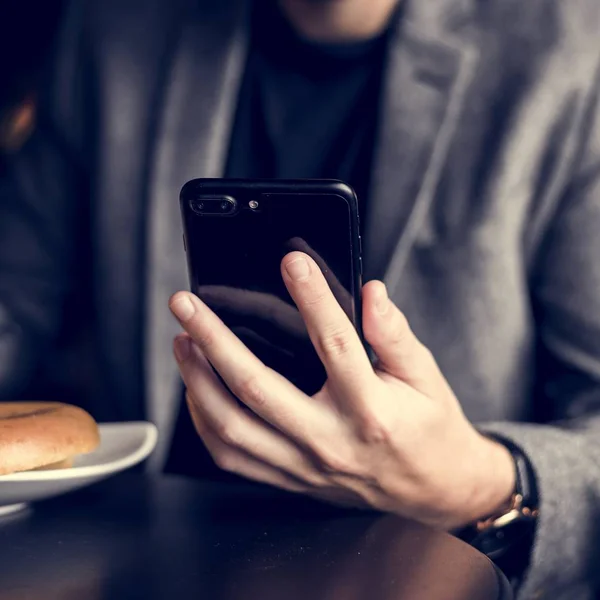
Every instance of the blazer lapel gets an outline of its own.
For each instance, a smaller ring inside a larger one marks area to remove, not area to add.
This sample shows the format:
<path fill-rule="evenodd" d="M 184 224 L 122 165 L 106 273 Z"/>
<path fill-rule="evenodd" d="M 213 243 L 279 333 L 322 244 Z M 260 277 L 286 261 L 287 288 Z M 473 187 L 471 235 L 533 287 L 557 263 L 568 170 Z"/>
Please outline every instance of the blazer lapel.
<path fill-rule="evenodd" d="M 408 254 L 420 229 L 424 225 L 440 176 L 463 102 L 476 65 L 477 53 L 452 30 L 452 23 L 465 22 L 469 7 L 456 2 L 430 0 L 426 2 L 410 2 L 391 42 L 384 87 L 378 146 L 375 155 L 371 202 L 366 215 L 365 268 L 367 277 L 382 277 L 388 286 L 389 293 L 393 295 L 399 283 Z"/>
<path fill-rule="evenodd" d="M 217 177 L 222 175 L 236 106 L 238 87 L 241 80 L 247 52 L 245 4 L 238 0 L 223 0 L 219 2 L 203 1 L 199 5 L 193 3 L 193 13 L 183 16 L 179 44 L 165 82 L 165 95 L 159 119 L 149 198 L 147 241 L 146 307 L 145 382 L 150 417 L 158 425 L 162 435 L 152 461 L 157 468 L 164 462 L 181 395 L 181 381 L 171 353 L 171 340 L 181 329 L 168 312 L 168 298 L 175 292 L 188 287 L 178 200 L 179 190 L 187 180 L 197 177 Z"/>

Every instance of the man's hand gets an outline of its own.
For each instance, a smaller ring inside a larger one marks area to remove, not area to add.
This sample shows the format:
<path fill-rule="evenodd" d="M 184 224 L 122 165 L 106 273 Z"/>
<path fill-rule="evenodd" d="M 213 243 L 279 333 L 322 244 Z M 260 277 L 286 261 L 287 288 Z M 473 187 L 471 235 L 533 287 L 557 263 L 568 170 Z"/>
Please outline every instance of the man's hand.
<path fill-rule="evenodd" d="M 170 307 L 186 331 L 175 340 L 175 353 L 187 390 L 187 401 L 197 430 L 218 466 L 249 478 L 344 505 L 368 507 L 392 512 L 446 529 L 462 526 L 495 512 L 509 500 L 515 483 L 512 460 L 505 447 L 480 435 L 468 421 L 430 352 L 416 339 L 402 313 L 389 300 L 382 282 L 370 282 L 363 289 L 363 327 L 365 336 L 379 359 L 374 369 L 353 326 L 337 302 L 313 258 L 295 251 L 282 260 L 282 277 L 307 326 L 309 336 L 329 376 L 323 388 L 311 398 L 259 361 L 207 306 L 190 293 L 180 292 L 171 299 Z M 240 408 L 232 393 L 249 409 Z M 213 369 L 217 371 L 229 389 L 222 384 Z"/>

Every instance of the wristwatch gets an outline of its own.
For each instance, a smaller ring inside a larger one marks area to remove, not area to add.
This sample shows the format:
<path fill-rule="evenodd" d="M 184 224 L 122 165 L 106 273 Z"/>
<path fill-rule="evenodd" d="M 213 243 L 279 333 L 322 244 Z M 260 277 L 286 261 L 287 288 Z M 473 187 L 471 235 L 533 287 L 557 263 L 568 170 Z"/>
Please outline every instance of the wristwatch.
<path fill-rule="evenodd" d="M 539 500 L 535 474 L 532 465 L 521 449 L 508 439 L 494 434 L 485 434 L 490 438 L 505 446 L 512 456 L 515 470 L 515 489 L 507 509 L 497 514 L 490 515 L 471 526 L 460 537 L 496 562 L 509 576 L 517 576 L 524 572 L 528 564 L 535 532 L 535 528 L 539 512 Z"/>

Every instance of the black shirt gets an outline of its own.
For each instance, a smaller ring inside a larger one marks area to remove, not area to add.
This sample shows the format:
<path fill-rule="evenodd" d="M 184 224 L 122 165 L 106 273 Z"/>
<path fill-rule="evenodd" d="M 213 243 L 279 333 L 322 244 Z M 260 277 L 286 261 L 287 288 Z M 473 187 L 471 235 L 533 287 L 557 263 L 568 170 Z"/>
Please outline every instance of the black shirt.
<path fill-rule="evenodd" d="M 251 47 L 239 97 L 225 172 L 227 177 L 259 178 L 329 178 L 340 179 L 351 185 L 358 194 L 360 213 L 367 202 L 376 130 L 381 81 L 387 38 L 386 34 L 364 42 L 347 44 L 325 44 L 310 42 L 298 35 L 277 9 L 274 0 L 258 0 L 254 7 Z M 193 428 L 186 406 L 182 403 L 166 471 L 224 480 L 231 478 L 216 469 Z"/>

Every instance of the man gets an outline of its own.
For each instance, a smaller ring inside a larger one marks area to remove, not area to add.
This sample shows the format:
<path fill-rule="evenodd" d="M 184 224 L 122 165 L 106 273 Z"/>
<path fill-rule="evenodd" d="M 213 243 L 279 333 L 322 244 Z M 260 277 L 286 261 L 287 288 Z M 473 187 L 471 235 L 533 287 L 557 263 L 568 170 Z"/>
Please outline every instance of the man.
<path fill-rule="evenodd" d="M 44 365 L 53 339 L 82 321 L 90 325 L 96 379 L 86 405 L 98 419 L 153 418 L 164 431 L 155 466 L 168 456 L 181 384 L 167 342 L 183 326 L 187 333 L 177 338 L 176 352 L 197 431 L 219 464 L 244 475 L 337 502 L 374 506 L 450 529 L 480 523 L 483 550 L 515 535 L 509 527 L 494 536 L 485 517 L 527 524 L 528 538 L 520 536 L 504 555 L 524 571 L 519 593 L 525 598 L 592 598 L 598 587 L 596 569 L 600 532 L 600 235 L 599 5 L 592 0 L 574 2 L 497 0 L 356 0 L 256 2 L 251 13 L 243 0 L 110 1 L 75 4 L 67 21 L 37 133 L 11 165 L 0 218 L 0 307 L 2 311 L 2 396 L 15 397 L 33 375 L 29 365 Z M 165 315 L 169 297 L 187 283 L 175 197 L 181 185 L 193 176 L 340 177 L 357 187 L 361 201 L 366 279 L 383 279 L 365 286 L 364 330 L 379 360 L 374 371 L 312 262 L 298 253 L 285 258 L 281 271 L 327 367 L 329 379 L 316 404 L 265 369 L 200 302 L 183 293 L 170 300 L 179 325 Z M 241 413 L 207 366 L 210 362 L 253 413 Z"/>

